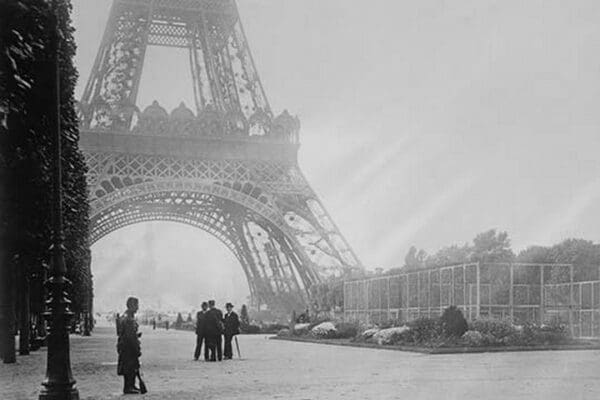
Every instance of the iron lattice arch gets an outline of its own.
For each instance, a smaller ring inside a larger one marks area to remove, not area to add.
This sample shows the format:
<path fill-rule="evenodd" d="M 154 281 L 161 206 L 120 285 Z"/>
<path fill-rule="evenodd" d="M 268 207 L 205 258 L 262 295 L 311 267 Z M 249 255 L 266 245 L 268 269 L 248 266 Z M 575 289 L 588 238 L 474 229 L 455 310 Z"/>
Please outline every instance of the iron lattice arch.
<path fill-rule="evenodd" d="M 248 280 L 253 304 L 288 310 L 307 306 L 310 286 L 331 275 L 362 266 L 301 172 L 297 162 L 300 121 L 286 111 L 277 116 L 273 115 L 254 65 L 235 3 L 231 0 L 114 0 L 106 29 L 89 79 L 78 108 L 81 125 L 81 145 L 88 164 L 88 183 L 91 206 L 91 237 L 94 242 L 124 226 L 146 221 L 173 221 L 194 226 L 212 234 L 227 246 L 239 261 Z M 186 48 L 188 52 L 194 92 L 195 111 L 182 104 L 170 113 L 156 101 L 142 111 L 135 105 L 146 48 L 151 45 Z"/>

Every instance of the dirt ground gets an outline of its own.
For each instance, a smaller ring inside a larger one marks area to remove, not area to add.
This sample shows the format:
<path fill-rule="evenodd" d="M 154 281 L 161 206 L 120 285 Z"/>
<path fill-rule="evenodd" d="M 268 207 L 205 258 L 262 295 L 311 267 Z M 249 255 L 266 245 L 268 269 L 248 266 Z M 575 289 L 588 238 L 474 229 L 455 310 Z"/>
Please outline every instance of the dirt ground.
<path fill-rule="evenodd" d="M 559 399 L 563 400 L 600 399 L 600 350 L 444 355 L 427 355 L 394 351 L 333 346 L 305 343 L 269 340 L 265 335 L 240 336 L 239 341 L 243 358 L 219 363 L 194 362 L 192 358 L 195 336 L 190 332 L 143 330 L 142 347 L 142 367 L 150 392 L 143 396 L 126 396 L 126 398 L 155 399 L 348 399 L 474 399 Z M 73 373 L 82 399 L 113 399 L 121 397 L 121 378 L 116 375 L 115 333 L 111 328 L 99 328 L 92 337 L 71 337 Z M 45 373 L 46 354 L 43 350 L 18 358 L 17 366 L 0 364 L 0 399 L 36 399 Z"/>

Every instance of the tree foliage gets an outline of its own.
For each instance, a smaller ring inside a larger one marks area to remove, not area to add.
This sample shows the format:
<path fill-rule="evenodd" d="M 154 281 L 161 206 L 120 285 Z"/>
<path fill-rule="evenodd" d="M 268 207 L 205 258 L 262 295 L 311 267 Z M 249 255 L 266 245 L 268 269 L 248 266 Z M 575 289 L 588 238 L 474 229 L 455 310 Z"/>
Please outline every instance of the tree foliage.
<path fill-rule="evenodd" d="M 596 280 L 600 279 L 599 273 L 600 263 L 600 244 L 588 240 L 571 238 L 549 247 L 537 246 L 531 246 L 520 252 L 517 258 L 517 262 L 532 263 L 560 263 L 573 264 L 574 268 L 574 280 L 579 281 Z"/>
<path fill-rule="evenodd" d="M 466 242 L 463 246 L 453 245 L 442 248 L 432 255 L 426 255 L 425 251 L 412 246 L 405 257 L 405 268 L 411 270 L 428 267 L 438 267 L 456 264 L 475 262 L 493 263 L 498 262 L 540 263 L 549 263 L 570 264 L 574 265 L 574 279 L 577 281 L 600 280 L 600 245 L 588 240 L 571 238 L 549 247 L 539 246 L 531 246 L 523 250 L 516 256 L 512 249 L 509 237 L 507 232 L 500 232 L 492 229 L 476 235 L 471 244 Z"/>
<path fill-rule="evenodd" d="M 184 322 L 183 319 L 182 314 L 179 312 L 177 315 L 177 316 L 176 320 L 174 324 L 174 328 L 178 329 L 179 327 L 180 329 Z"/>
<path fill-rule="evenodd" d="M 514 261 L 515 257 L 514 253 L 511 248 L 510 240 L 507 232 L 497 232 L 494 228 L 485 232 L 478 234 L 473 240 L 473 248 L 470 260 L 474 262 L 509 262 Z"/>
<path fill-rule="evenodd" d="M 246 305 L 242 305 L 240 312 L 240 324 L 246 326 L 250 324 L 249 314 L 248 313 L 248 309 Z"/>
<path fill-rule="evenodd" d="M 432 255 L 428 255 L 423 249 L 419 250 L 414 246 L 411 247 L 405 257 L 405 268 L 412 270 L 421 268 L 438 267 L 450 265 L 474 262 L 511 262 L 515 260 L 515 256 L 511 248 L 510 241 L 507 232 L 497 232 L 494 228 L 477 235 L 473 240 L 472 244 L 466 243 L 462 245 L 453 245 L 442 248 Z"/>
<path fill-rule="evenodd" d="M 441 325 L 444 333 L 448 336 L 461 337 L 468 329 L 468 324 L 461 310 L 455 306 L 448 306 L 444 311 L 440 319 Z"/>
<path fill-rule="evenodd" d="M 1 263 L 3 268 L 24 271 L 34 289 L 31 294 L 32 312 L 41 313 L 42 295 L 40 281 L 45 273 L 45 267 L 50 265 L 50 249 L 52 231 L 51 216 L 53 193 L 53 139 L 49 116 L 55 103 L 51 90 L 55 75 L 51 64 L 53 47 L 50 43 L 52 20 L 48 3 L 40 0 L 2 2 L 0 28 L 2 64 L 0 70 L 0 149 L 1 191 L 7 195 L 2 199 L 0 218 L 3 246 L 7 251 Z M 58 29 L 61 40 L 58 51 L 60 78 L 60 109 L 62 160 L 63 221 L 66 253 L 67 276 L 73 283 L 70 293 L 73 311 L 77 313 L 87 310 L 91 302 L 91 284 L 87 193 L 85 160 L 78 146 L 79 136 L 77 115 L 75 111 L 74 90 L 78 75 L 72 61 L 76 50 L 70 18 L 71 5 L 68 0 L 57 2 Z"/>

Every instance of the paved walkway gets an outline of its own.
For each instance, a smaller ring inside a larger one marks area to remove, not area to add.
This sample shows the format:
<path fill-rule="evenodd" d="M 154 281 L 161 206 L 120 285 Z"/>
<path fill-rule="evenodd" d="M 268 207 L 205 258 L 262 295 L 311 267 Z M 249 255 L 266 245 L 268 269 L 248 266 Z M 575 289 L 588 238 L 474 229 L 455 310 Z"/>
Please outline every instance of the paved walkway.
<path fill-rule="evenodd" d="M 125 398 L 156 399 L 298 399 L 461 399 L 525 399 L 600 400 L 600 351 L 561 351 L 450 355 L 426 355 L 385 350 L 366 349 L 269 340 L 263 335 L 243 336 L 239 338 L 243 358 L 220 363 L 193 362 L 192 355 L 195 336 L 190 332 L 144 330 L 142 341 L 142 354 L 143 369 L 150 392 L 144 396 L 125 396 Z M 73 373 L 82 399 L 120 399 L 121 378 L 116 375 L 115 335 L 111 329 L 101 328 L 91 337 L 71 337 Z M 46 351 L 38 351 L 27 357 L 19 357 L 17 366 L 0 364 L 0 399 L 36 399 L 45 370 Z"/>

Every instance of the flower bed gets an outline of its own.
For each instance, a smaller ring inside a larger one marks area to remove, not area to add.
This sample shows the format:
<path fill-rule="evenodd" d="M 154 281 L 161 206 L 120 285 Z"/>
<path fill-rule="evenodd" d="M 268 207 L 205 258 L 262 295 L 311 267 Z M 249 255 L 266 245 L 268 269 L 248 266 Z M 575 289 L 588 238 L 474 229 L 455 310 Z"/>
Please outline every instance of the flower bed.
<path fill-rule="evenodd" d="M 313 324 L 297 324 L 293 331 L 286 330 L 277 335 L 283 338 L 290 337 L 301 340 L 373 347 L 393 347 L 405 349 L 415 348 L 422 349 L 446 349 L 467 352 L 472 348 L 482 352 L 491 349 L 496 351 L 532 348 L 551 348 L 588 345 L 597 347 L 600 343 L 580 341 L 572 339 L 566 326 L 558 324 L 539 325 L 529 324 L 517 327 L 507 321 L 491 319 L 479 319 L 468 324 L 460 311 L 455 308 L 450 308 L 439 318 L 420 318 L 402 325 L 382 328 L 375 326 L 363 326 L 358 323 L 323 321 Z"/>

